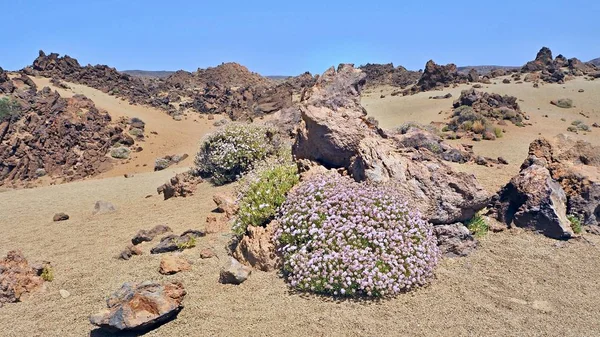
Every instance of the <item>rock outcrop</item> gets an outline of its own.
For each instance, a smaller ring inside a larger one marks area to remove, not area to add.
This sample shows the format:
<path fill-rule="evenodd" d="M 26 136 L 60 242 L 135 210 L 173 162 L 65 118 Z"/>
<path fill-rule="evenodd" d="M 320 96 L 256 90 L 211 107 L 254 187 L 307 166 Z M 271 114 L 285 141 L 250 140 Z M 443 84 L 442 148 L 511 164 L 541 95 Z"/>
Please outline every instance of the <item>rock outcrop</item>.
<path fill-rule="evenodd" d="M 403 67 L 402 66 L 394 67 L 392 63 L 387 64 L 367 64 L 359 67 L 366 75 L 366 87 L 373 87 L 385 85 L 401 87 L 402 88 L 416 83 L 421 76 L 421 73 L 416 71 L 410 71 Z"/>
<path fill-rule="evenodd" d="M 160 239 L 160 243 L 151 249 L 151 254 L 157 254 L 187 249 L 195 247 L 197 238 L 205 236 L 205 233 L 197 230 L 188 230 L 180 235 L 168 235 Z"/>
<path fill-rule="evenodd" d="M 272 239 L 278 225 L 276 221 L 273 221 L 265 227 L 248 226 L 247 234 L 243 236 L 232 253 L 233 257 L 243 264 L 247 265 L 259 270 L 269 272 L 277 269 L 281 267 L 281 257 L 279 256 L 274 243 Z"/>
<path fill-rule="evenodd" d="M 175 318 L 183 308 L 182 302 L 186 294 L 184 286 L 179 282 L 173 282 L 162 285 L 150 281 L 146 281 L 138 284 L 132 283 L 126 283 L 108 298 L 106 303 L 108 308 L 103 310 L 96 314 L 90 316 L 90 321 L 92 324 L 110 331 L 125 331 L 130 330 L 143 331 L 147 331 L 157 327 Z"/>
<path fill-rule="evenodd" d="M 158 195 L 163 194 L 164 200 L 167 200 L 173 197 L 184 197 L 192 195 L 196 191 L 197 185 L 203 182 L 203 179 L 197 176 L 190 172 L 186 172 L 177 174 L 173 177 L 166 183 L 162 185 L 157 188 Z"/>
<path fill-rule="evenodd" d="M 325 72 L 311 89 L 306 92 L 304 99 L 298 106 L 302 117 L 302 122 L 292 151 L 298 160 L 306 160 L 318 163 L 328 168 L 345 168 L 357 181 L 388 182 L 394 183 L 406 198 L 408 203 L 420 211 L 430 221 L 435 224 L 448 224 L 467 220 L 487 204 L 488 195 L 472 175 L 456 172 L 429 151 L 422 151 L 412 148 L 400 149 L 394 141 L 383 136 L 384 132 L 367 119 L 365 110 L 360 104 L 360 91 L 365 82 L 365 74 L 351 65 L 339 65 L 337 72 L 333 67 Z"/>
<path fill-rule="evenodd" d="M 457 68 L 455 64 L 441 65 L 436 64 L 433 60 L 428 61 L 422 74 L 417 83 L 406 92 L 409 94 L 444 88 L 454 84 L 464 83 L 468 83 L 468 76 L 458 72 Z"/>
<path fill-rule="evenodd" d="M 148 230 L 143 229 L 138 231 L 135 236 L 131 239 L 132 245 L 137 245 L 143 242 L 149 242 L 153 240 L 156 236 L 164 234 L 172 231 L 171 227 L 164 225 L 155 225 L 152 229 Z"/>
<path fill-rule="evenodd" d="M 6 257 L 0 260 L 0 308 L 5 303 L 19 302 L 27 295 L 44 288 L 44 280 L 41 276 L 43 272 L 44 268 L 48 268 L 49 263 L 40 264 L 39 266 L 31 266 L 20 251 L 9 251 Z"/>
<path fill-rule="evenodd" d="M 584 63 L 576 58 L 568 59 L 562 55 L 559 55 L 553 59 L 552 52 L 549 48 L 543 46 L 537 54 L 535 60 L 528 62 L 522 67 L 521 72 L 524 73 L 539 73 L 540 79 L 545 82 L 552 83 L 562 83 L 567 79 L 566 75 L 575 76 L 581 76 L 591 74 L 597 70 L 596 66 L 590 63 Z"/>
<path fill-rule="evenodd" d="M 595 147 L 584 141 L 577 141 L 565 135 L 560 135 L 550 140 L 544 138 L 536 139 L 530 144 L 528 157 L 521 167 L 521 173 L 512 180 L 491 202 L 491 209 L 498 219 L 508 224 L 513 223 L 518 226 L 532 227 L 543 232 L 549 236 L 557 238 L 568 238 L 572 233 L 569 220 L 565 219 L 566 215 L 571 215 L 581 218 L 584 225 L 600 225 L 600 147 Z M 515 222 L 515 216 L 522 219 Z"/>

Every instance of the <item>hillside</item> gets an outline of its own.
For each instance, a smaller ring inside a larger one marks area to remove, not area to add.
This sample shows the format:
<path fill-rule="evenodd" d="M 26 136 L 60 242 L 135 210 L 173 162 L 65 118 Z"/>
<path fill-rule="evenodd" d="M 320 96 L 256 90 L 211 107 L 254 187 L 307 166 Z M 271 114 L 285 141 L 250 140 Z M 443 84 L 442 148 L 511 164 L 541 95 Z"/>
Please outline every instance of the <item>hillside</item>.
<path fill-rule="evenodd" d="M 477 66 L 461 66 L 457 67 L 457 69 L 459 73 L 468 74 L 468 73 L 471 69 L 475 69 L 478 73 L 483 75 L 487 74 L 496 69 L 504 69 L 502 70 L 517 69 L 521 67 L 519 66 L 507 66 L 487 65 L 481 65 Z"/>
<path fill-rule="evenodd" d="M 595 58 L 597 59 L 590 60 L 589 63 L 591 63 L 597 66 L 600 66 L 600 58 Z"/>
<path fill-rule="evenodd" d="M 119 72 L 127 74 L 129 75 L 138 77 L 155 78 L 165 78 L 175 73 L 175 71 L 158 71 L 138 70 L 124 70 Z"/>

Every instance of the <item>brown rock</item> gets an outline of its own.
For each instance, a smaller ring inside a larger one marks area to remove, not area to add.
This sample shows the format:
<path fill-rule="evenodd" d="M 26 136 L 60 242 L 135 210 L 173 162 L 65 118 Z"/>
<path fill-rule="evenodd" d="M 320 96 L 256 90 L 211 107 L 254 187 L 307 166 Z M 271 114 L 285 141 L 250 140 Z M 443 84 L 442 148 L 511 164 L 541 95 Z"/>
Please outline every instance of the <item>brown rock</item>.
<path fill-rule="evenodd" d="M 95 325 L 105 329 L 113 331 L 134 330 L 147 331 L 165 323 L 170 320 L 174 319 L 183 307 L 182 302 L 186 294 L 184 287 L 180 282 L 173 282 L 162 285 L 148 281 L 139 284 L 131 283 L 126 283 L 116 292 L 109 297 L 107 301 L 107 308 L 94 315 L 90 315 L 90 322 Z"/>
<path fill-rule="evenodd" d="M 208 234 L 212 234 L 224 232 L 229 231 L 230 227 L 228 223 L 229 219 L 226 215 L 224 218 L 217 219 L 217 216 L 213 215 L 210 215 L 206 217 L 205 232 Z"/>
<path fill-rule="evenodd" d="M 6 257 L 0 260 L 0 306 L 5 303 L 18 302 L 25 298 L 26 295 L 43 289 L 44 281 L 41 276 L 44 265 L 37 266 L 31 266 L 20 251 L 9 251 Z"/>
<path fill-rule="evenodd" d="M 234 258 L 230 257 L 227 261 L 222 267 L 220 273 L 219 282 L 225 284 L 231 284 L 238 285 L 244 282 L 248 278 L 252 271 L 250 267 L 245 266 L 240 263 Z"/>
<path fill-rule="evenodd" d="M 180 173 L 173 177 L 166 183 L 157 188 L 158 195 L 163 194 L 165 201 L 173 197 L 184 197 L 192 195 L 195 191 L 197 187 L 203 180 L 199 177 L 189 172 L 184 173 Z"/>
<path fill-rule="evenodd" d="M 119 254 L 118 258 L 119 258 L 123 260 L 129 260 L 132 256 L 137 255 L 142 255 L 143 253 L 139 247 L 134 245 L 130 244 Z"/>
<path fill-rule="evenodd" d="M 67 213 L 56 213 L 53 218 L 54 223 L 55 222 L 64 221 L 69 219 L 69 215 L 65 214 Z"/>
<path fill-rule="evenodd" d="M 169 235 L 162 238 L 159 244 L 151 249 L 151 254 L 156 254 L 170 252 L 180 250 L 189 249 L 195 247 L 197 239 L 206 235 L 205 233 L 200 231 L 194 230 L 188 230 L 178 236 L 176 235 Z"/>
<path fill-rule="evenodd" d="M 238 213 L 239 207 L 233 198 L 223 194 L 213 194 L 213 200 L 217 206 L 217 210 L 222 213 L 225 213 L 227 217 L 231 217 Z"/>
<path fill-rule="evenodd" d="M 168 232 L 172 232 L 171 228 L 165 225 L 157 225 L 149 230 L 139 230 L 137 234 L 131 240 L 133 245 L 141 244 L 139 243 L 146 242 L 151 241 L 157 236 Z"/>
<path fill-rule="evenodd" d="M 281 267 L 281 258 L 277 253 L 275 245 L 272 240 L 278 225 L 277 221 L 273 221 L 265 227 L 248 226 L 247 233 L 238 244 L 232 255 L 240 262 L 262 271 L 272 271 Z"/>
<path fill-rule="evenodd" d="M 206 259 L 215 257 L 216 255 L 214 251 L 212 249 L 208 248 L 203 248 L 200 252 L 200 256 L 202 259 Z"/>
<path fill-rule="evenodd" d="M 478 243 L 477 241 L 466 227 L 461 223 L 455 223 L 457 224 L 445 225 L 438 225 L 433 227 L 434 233 L 438 240 L 438 245 L 442 254 L 447 257 L 451 257 L 466 256 L 473 252 L 477 247 Z"/>
<path fill-rule="evenodd" d="M 190 263 L 182 257 L 174 255 L 166 255 L 161 258 L 159 272 L 164 275 L 169 275 L 177 273 L 183 271 L 190 271 L 191 267 Z"/>

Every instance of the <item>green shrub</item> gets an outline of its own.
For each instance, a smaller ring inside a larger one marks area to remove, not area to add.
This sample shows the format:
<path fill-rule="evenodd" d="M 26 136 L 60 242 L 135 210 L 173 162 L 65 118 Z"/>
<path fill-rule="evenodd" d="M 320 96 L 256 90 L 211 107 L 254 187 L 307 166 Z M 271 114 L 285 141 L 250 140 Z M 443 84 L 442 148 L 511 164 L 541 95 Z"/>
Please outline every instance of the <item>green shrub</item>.
<path fill-rule="evenodd" d="M 465 131 L 471 131 L 473 127 L 473 122 L 469 121 L 466 121 L 461 124 L 460 128 Z"/>
<path fill-rule="evenodd" d="M 466 224 L 467 228 L 477 237 L 481 237 L 485 235 L 488 231 L 489 230 L 489 226 L 481 214 L 481 212 L 477 212 Z"/>
<path fill-rule="evenodd" d="M 499 127 L 494 127 L 493 131 L 496 137 L 497 138 L 501 138 L 503 136 L 503 132 L 502 129 L 498 128 Z"/>
<path fill-rule="evenodd" d="M 44 281 L 51 282 L 54 280 L 54 276 L 53 269 L 49 266 L 44 266 L 42 270 L 41 277 Z"/>
<path fill-rule="evenodd" d="M 214 184 L 221 185 L 237 180 L 244 174 L 251 170 L 256 162 L 264 159 L 275 151 L 276 147 L 274 138 L 275 132 L 270 128 L 264 126 L 236 123 L 231 123 L 214 133 L 207 136 L 203 141 L 195 160 L 195 164 L 200 175 L 211 178 Z"/>
<path fill-rule="evenodd" d="M 552 101 L 553 104 L 561 108 L 572 108 L 573 106 L 573 102 L 571 99 L 567 98 L 562 98 L 555 101 Z"/>
<path fill-rule="evenodd" d="M 582 231 L 582 222 L 580 217 L 570 214 L 572 215 L 567 215 L 567 219 L 570 221 L 570 225 L 572 229 L 575 234 L 580 234 Z"/>
<path fill-rule="evenodd" d="M 277 209 L 283 204 L 289 191 L 299 180 L 297 166 L 291 159 L 290 154 L 290 160 L 260 169 L 255 173 L 248 176 L 242 184 L 246 183 L 239 205 L 239 212 L 233 227 L 233 232 L 241 236 L 245 234 L 248 226 L 263 226 L 267 224 L 275 217 Z"/>
<path fill-rule="evenodd" d="M 189 249 L 195 247 L 197 243 L 196 239 L 197 238 L 193 236 L 189 236 L 187 241 L 177 243 L 177 248 L 180 250 Z"/>
<path fill-rule="evenodd" d="M 10 118 L 19 116 L 21 107 L 19 103 L 15 100 L 11 98 L 5 97 L 4 97 L 0 99 L 0 122 Z"/>

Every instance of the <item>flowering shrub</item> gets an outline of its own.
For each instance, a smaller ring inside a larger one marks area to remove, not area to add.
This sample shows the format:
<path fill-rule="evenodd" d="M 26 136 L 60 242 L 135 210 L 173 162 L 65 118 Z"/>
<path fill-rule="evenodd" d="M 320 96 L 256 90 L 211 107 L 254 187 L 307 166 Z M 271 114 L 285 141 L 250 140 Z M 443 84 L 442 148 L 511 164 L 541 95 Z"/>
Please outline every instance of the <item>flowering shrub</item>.
<path fill-rule="evenodd" d="M 280 209 L 280 227 L 276 233 L 275 238 L 283 255 L 284 269 L 292 286 L 302 290 L 342 296 L 354 296 L 359 295 L 376 296 L 393 295 L 427 283 L 433 275 L 433 270 L 438 260 L 439 253 L 431 225 L 420 218 L 419 213 L 410 211 L 407 205 L 392 188 L 355 182 L 349 178 L 334 174 L 314 177 L 304 182 L 289 194 L 287 200 Z"/>
<path fill-rule="evenodd" d="M 213 183 L 220 185 L 237 180 L 243 174 L 250 170 L 255 162 L 263 159 L 274 151 L 273 139 L 274 133 L 270 128 L 262 126 L 246 124 L 232 123 L 219 130 L 212 134 L 208 135 L 202 143 L 200 150 L 196 157 L 195 162 L 199 174 L 208 177 L 212 178 Z"/>
<path fill-rule="evenodd" d="M 259 226 L 264 226 L 275 217 L 277 210 L 285 200 L 287 192 L 299 181 L 297 166 L 291 159 L 291 154 L 289 151 L 286 159 L 278 158 L 267 161 L 260 167 L 246 177 L 242 183 L 243 188 L 239 205 L 239 211 L 233 227 L 233 231 L 240 236 L 245 234 L 248 225 Z"/>

